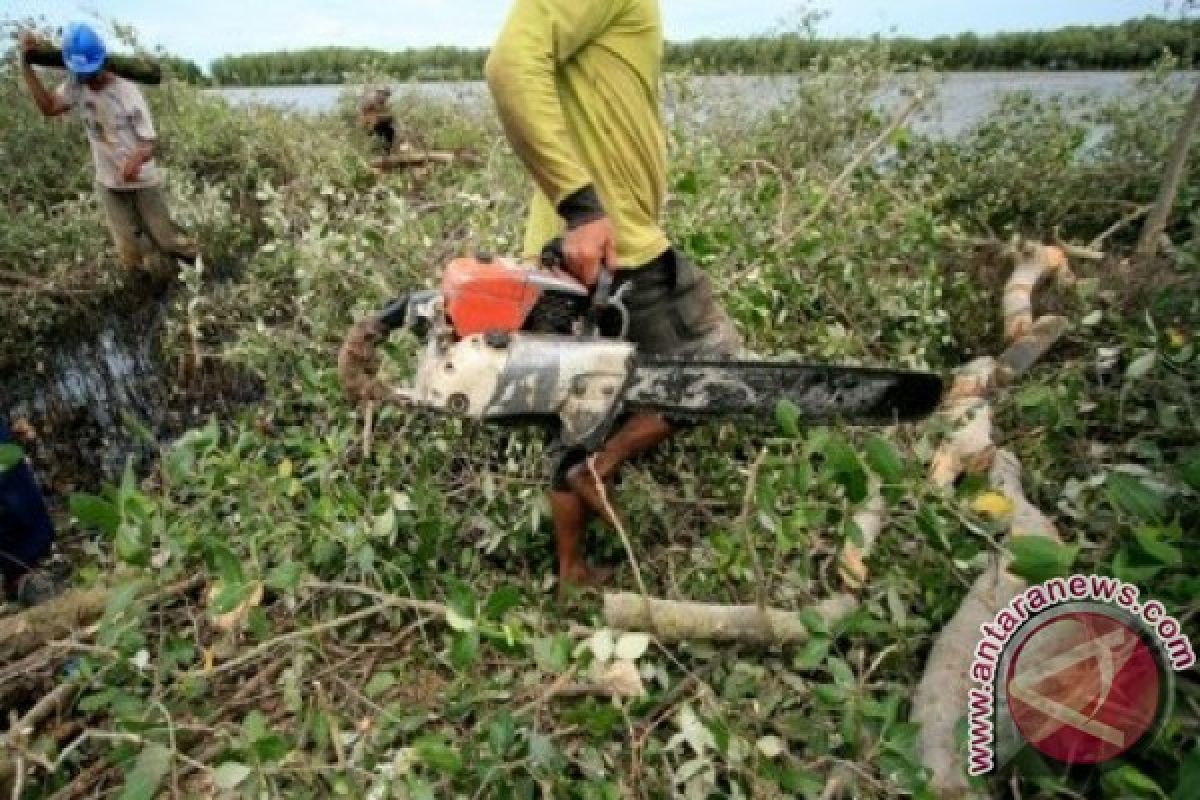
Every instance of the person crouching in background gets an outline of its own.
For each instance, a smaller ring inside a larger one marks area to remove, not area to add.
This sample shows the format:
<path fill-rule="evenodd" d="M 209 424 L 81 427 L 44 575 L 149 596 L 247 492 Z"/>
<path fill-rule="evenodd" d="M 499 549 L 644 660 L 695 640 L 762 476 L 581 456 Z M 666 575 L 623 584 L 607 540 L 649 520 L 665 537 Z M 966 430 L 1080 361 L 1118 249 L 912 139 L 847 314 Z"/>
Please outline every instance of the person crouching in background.
<path fill-rule="evenodd" d="M 365 95 L 359 108 L 359 123 L 368 133 L 377 138 L 383 149 L 384 155 L 390 154 L 394 145 L 395 137 L 395 131 L 392 114 L 389 106 L 391 91 L 385 87 L 380 87 L 371 90 Z"/>

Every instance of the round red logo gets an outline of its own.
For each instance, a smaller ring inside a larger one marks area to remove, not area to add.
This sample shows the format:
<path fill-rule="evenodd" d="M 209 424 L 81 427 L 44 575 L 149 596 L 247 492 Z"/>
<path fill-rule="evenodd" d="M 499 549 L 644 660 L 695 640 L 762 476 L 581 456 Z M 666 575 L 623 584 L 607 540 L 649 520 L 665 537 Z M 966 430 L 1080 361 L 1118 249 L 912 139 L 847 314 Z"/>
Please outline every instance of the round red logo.
<path fill-rule="evenodd" d="M 1135 745 L 1156 721 L 1162 701 L 1160 667 L 1154 653 L 1135 630 L 1119 619 L 1102 612 L 1072 611 L 1042 622 L 1021 643 L 1010 661 L 1005 683 L 1011 717 L 1024 739 L 1045 755 L 1070 764 L 1094 764 L 1117 757 Z"/>

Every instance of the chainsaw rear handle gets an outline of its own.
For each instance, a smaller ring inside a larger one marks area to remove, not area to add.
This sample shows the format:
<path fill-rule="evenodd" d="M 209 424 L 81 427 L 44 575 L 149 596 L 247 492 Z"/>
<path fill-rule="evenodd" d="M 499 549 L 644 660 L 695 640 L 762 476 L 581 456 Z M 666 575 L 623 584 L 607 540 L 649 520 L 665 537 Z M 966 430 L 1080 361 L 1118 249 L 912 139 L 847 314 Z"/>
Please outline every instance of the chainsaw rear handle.
<path fill-rule="evenodd" d="M 608 264 L 603 260 L 599 266 L 596 284 L 591 289 L 591 305 L 588 316 L 591 333 L 598 335 L 606 335 L 624 339 L 628 331 L 629 323 L 629 314 L 622 301 L 623 289 L 613 293 L 614 275 Z M 540 256 L 540 264 L 546 268 L 566 269 L 566 261 L 563 237 L 555 237 L 543 246 Z"/>

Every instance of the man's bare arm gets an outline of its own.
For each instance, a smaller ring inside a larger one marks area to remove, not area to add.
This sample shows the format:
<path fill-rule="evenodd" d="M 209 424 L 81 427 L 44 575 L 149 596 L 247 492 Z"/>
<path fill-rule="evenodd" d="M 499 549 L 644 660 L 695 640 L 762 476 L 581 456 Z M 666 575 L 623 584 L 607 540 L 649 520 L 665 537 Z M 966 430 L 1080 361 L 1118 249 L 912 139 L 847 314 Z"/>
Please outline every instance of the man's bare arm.
<path fill-rule="evenodd" d="M 20 60 L 22 76 L 36 105 L 43 115 L 47 117 L 59 116 L 68 110 L 68 106 L 57 94 L 47 90 L 25 56 L 31 50 L 39 43 L 37 37 L 29 31 L 22 31 L 19 36 L 19 48 L 22 55 Z"/>

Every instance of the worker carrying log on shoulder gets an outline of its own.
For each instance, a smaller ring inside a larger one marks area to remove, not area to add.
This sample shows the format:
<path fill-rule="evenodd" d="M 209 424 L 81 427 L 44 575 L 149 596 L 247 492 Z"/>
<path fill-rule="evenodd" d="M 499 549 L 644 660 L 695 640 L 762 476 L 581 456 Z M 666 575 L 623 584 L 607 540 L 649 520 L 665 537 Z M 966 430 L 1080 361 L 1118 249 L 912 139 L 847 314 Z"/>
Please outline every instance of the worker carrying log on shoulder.
<path fill-rule="evenodd" d="M 62 52 L 69 79 L 52 92 L 42 84 L 27 55 L 43 44 L 29 31 L 22 31 L 19 38 L 23 77 L 37 106 L 46 117 L 58 117 L 74 109 L 85 126 L 91 149 L 98 192 L 122 265 L 140 270 L 144 261 L 137 236 L 145 233 L 162 253 L 191 262 L 196 258 L 196 245 L 171 219 L 162 190 L 162 175 L 154 160 L 157 138 L 147 103 L 137 86 L 106 68 L 107 49 L 101 37 L 89 26 L 80 23 L 69 25 L 63 35 Z"/>
<path fill-rule="evenodd" d="M 637 344 L 639 354 L 699 359 L 731 357 L 740 353 L 742 340 L 715 298 L 707 277 L 672 247 L 660 224 L 666 185 L 666 139 L 660 111 L 660 79 L 664 42 L 657 0 L 516 0 L 486 65 L 486 77 L 508 139 L 536 183 L 523 255 L 535 263 L 544 244 L 562 234 L 567 269 L 588 287 L 594 286 L 603 267 L 614 271 L 613 291 L 625 289 L 624 302 L 629 312 L 628 338 Z M 630 416 L 594 454 L 552 445 L 551 504 L 560 578 L 563 583 L 593 586 L 607 577 L 586 563 L 583 550 L 585 524 L 594 513 L 613 525 L 616 521 L 596 481 L 609 482 L 624 462 L 666 440 L 678 425 L 657 413 L 639 412 Z"/>
<path fill-rule="evenodd" d="M 395 139 L 395 132 L 393 116 L 389 106 L 391 90 L 386 87 L 377 87 L 368 91 L 364 96 L 359 107 L 359 123 L 368 133 L 377 138 L 383 149 L 385 155 L 392 151 Z"/>

